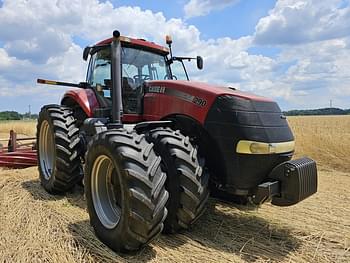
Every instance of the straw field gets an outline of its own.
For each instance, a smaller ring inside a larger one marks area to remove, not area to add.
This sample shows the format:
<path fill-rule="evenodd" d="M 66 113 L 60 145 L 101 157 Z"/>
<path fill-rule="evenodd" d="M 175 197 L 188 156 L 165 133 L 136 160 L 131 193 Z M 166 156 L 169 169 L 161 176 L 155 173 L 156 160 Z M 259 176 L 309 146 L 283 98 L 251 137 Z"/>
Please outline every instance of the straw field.
<path fill-rule="evenodd" d="M 316 160 L 321 165 L 350 173 L 350 164 L 349 160 L 350 152 L 350 115 L 344 116 L 307 116 L 289 117 L 288 120 L 295 136 L 296 142 L 296 157 L 307 155 Z"/>
<path fill-rule="evenodd" d="M 36 167 L 20 170 L 0 170 L 0 262 L 350 262 L 350 163 L 348 157 L 350 153 L 350 116 L 332 117 L 294 117 L 289 120 L 297 141 L 296 156 L 309 155 L 318 162 L 319 174 L 319 189 L 317 194 L 292 207 L 283 208 L 265 204 L 259 209 L 250 209 L 226 203 L 210 198 L 207 211 L 191 230 L 175 235 L 161 235 L 159 239 L 135 254 L 129 255 L 119 255 L 111 251 L 96 238 L 90 225 L 82 188 L 78 186 L 71 192 L 63 196 L 49 196 L 40 186 Z M 0 132 L 6 132 L 3 127 L 0 122 Z"/>
<path fill-rule="evenodd" d="M 36 131 L 36 121 L 31 120 L 27 120 L 25 121 L 0 121 L 0 148 L 1 150 L 2 146 L 7 147 L 7 144 L 9 137 L 10 130 L 14 130 L 17 134 L 17 138 L 22 138 L 35 137 Z M 19 142 L 19 144 L 23 144 L 23 142 Z"/>
<path fill-rule="evenodd" d="M 14 130 L 17 134 L 21 135 L 30 136 L 35 136 L 36 132 L 36 121 L 30 120 L 26 121 L 0 121 L 0 135 L 2 135 L 2 137 L 0 137 L 1 138 L 8 136 L 10 130 Z"/>

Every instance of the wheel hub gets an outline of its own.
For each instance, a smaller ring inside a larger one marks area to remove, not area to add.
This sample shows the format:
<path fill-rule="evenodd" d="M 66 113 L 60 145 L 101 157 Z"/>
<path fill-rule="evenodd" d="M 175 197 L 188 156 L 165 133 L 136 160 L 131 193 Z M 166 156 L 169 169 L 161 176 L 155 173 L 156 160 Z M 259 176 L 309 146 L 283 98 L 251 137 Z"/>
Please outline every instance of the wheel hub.
<path fill-rule="evenodd" d="M 116 227 L 120 220 L 121 214 L 121 208 L 118 201 L 117 194 L 121 192 L 120 185 L 115 181 L 118 181 L 113 164 L 110 158 L 106 155 L 102 155 L 95 159 L 92 169 L 91 184 L 91 189 L 92 199 L 95 211 L 100 221 L 104 227 L 108 229 L 112 229 Z"/>
<path fill-rule="evenodd" d="M 49 122 L 46 120 L 42 122 L 40 129 L 39 147 L 40 163 L 41 168 L 44 176 L 46 180 L 50 179 L 52 175 L 55 163 L 55 146 L 54 137 Z"/>

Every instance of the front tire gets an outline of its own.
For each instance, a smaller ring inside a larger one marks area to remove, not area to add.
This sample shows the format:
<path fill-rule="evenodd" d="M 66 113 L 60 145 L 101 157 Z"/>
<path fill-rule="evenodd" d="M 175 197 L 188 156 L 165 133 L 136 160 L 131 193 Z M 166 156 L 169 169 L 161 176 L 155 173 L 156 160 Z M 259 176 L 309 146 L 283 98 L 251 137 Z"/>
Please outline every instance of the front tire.
<path fill-rule="evenodd" d="M 205 210 L 207 200 L 209 196 L 209 191 L 208 187 L 209 175 L 204 169 L 204 159 L 199 157 L 197 150 L 190 142 L 189 137 L 185 136 L 179 131 L 175 131 L 169 128 L 157 128 L 148 132 L 148 140 L 154 143 L 156 153 L 160 155 L 164 166 L 164 170 L 167 174 L 166 188 L 170 195 L 169 200 L 167 204 L 167 208 L 169 212 L 165 222 L 164 233 L 175 233 L 182 229 L 187 229 L 202 215 Z"/>
<path fill-rule="evenodd" d="M 147 142 L 144 135 L 139 135 L 134 132 L 129 132 L 123 129 L 102 132 L 94 136 L 87 150 L 84 182 L 87 205 L 91 223 L 99 239 L 115 251 L 126 252 L 136 250 L 148 243 L 161 233 L 167 212 L 165 205 L 168 199 L 168 193 L 165 189 L 166 174 L 162 172 L 160 165 L 161 158 L 154 153 L 153 145 Z"/>
<path fill-rule="evenodd" d="M 38 165 L 39 173 L 42 186 L 51 194 L 58 194 L 63 193 L 73 188 L 76 183 L 81 180 L 83 175 L 80 157 L 80 145 L 79 130 L 76 126 L 76 121 L 70 108 L 57 105 L 46 105 L 40 110 L 37 127 L 37 131 Z"/>

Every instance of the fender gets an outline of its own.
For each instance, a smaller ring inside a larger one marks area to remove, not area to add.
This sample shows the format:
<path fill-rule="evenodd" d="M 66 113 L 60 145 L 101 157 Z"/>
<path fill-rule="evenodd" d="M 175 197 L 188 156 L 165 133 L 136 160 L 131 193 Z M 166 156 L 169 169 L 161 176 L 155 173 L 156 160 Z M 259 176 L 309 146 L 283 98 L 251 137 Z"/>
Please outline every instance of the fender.
<path fill-rule="evenodd" d="M 70 90 L 65 93 L 62 100 L 61 99 L 61 104 L 63 105 L 67 104 L 67 100 L 72 100 L 80 106 L 88 117 L 89 118 L 93 117 L 94 108 L 95 109 L 99 107 L 99 104 L 96 97 L 94 92 L 90 89 L 78 89 L 80 90 L 74 89 L 76 90 Z"/>

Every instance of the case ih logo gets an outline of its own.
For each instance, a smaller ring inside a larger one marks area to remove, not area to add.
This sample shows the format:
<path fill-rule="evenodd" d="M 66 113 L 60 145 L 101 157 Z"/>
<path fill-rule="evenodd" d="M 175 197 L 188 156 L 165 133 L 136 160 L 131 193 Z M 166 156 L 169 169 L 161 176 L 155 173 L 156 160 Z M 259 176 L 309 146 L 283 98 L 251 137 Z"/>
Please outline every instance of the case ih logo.
<path fill-rule="evenodd" d="M 202 107 L 206 106 L 207 102 L 205 99 L 198 97 L 192 95 L 184 92 L 173 89 L 171 89 L 161 86 L 150 86 L 146 91 L 146 92 L 151 93 L 156 93 L 165 94 L 169 96 L 173 96 L 181 99 L 195 104 L 201 107 Z"/>
<path fill-rule="evenodd" d="M 151 93 L 163 93 L 161 94 L 165 93 L 166 88 L 161 86 L 151 86 L 148 88 L 148 92 Z"/>

